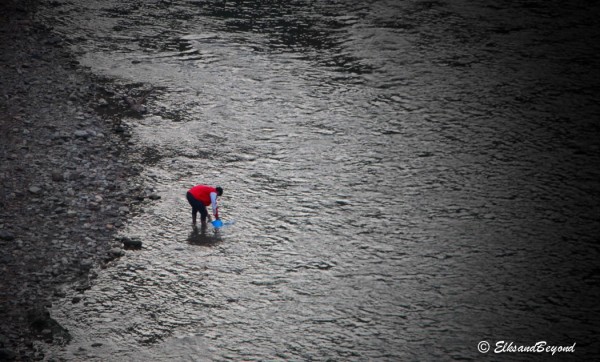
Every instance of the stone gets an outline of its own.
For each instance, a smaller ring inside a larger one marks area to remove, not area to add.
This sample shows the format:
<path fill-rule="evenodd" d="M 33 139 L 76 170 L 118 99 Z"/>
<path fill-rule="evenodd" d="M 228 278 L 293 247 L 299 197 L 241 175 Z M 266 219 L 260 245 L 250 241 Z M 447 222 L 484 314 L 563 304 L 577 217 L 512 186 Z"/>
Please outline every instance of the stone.
<path fill-rule="evenodd" d="M 15 236 L 10 232 L 6 230 L 0 230 L 0 239 L 7 241 L 11 241 L 15 239 Z"/>
<path fill-rule="evenodd" d="M 161 196 L 155 193 L 153 193 L 149 195 L 149 198 L 152 200 L 157 200 L 161 198 Z"/>
<path fill-rule="evenodd" d="M 110 248 L 109 254 L 114 257 L 119 257 L 124 255 L 124 251 L 120 248 L 119 247 L 115 247 L 111 249 Z"/>
<path fill-rule="evenodd" d="M 121 240 L 123 243 L 125 249 L 139 249 L 142 247 L 142 243 L 140 240 L 128 238 L 129 237 L 123 237 Z"/>
<path fill-rule="evenodd" d="M 51 176 L 53 181 L 58 182 L 64 181 L 65 180 L 64 176 L 61 172 L 55 171 L 53 171 Z"/>
<path fill-rule="evenodd" d="M 29 192 L 36 195 L 41 193 L 41 188 L 37 186 L 33 186 L 29 188 Z"/>
<path fill-rule="evenodd" d="M 89 135 L 87 131 L 83 130 L 76 130 L 74 133 L 75 136 L 78 137 L 83 138 L 87 138 Z"/>
<path fill-rule="evenodd" d="M 84 259 L 80 261 L 80 268 L 83 270 L 88 270 L 92 268 L 93 264 L 93 262 L 89 259 Z"/>
<path fill-rule="evenodd" d="M 84 281 L 74 287 L 75 290 L 82 293 L 87 290 L 91 288 L 90 282 L 86 280 Z"/>

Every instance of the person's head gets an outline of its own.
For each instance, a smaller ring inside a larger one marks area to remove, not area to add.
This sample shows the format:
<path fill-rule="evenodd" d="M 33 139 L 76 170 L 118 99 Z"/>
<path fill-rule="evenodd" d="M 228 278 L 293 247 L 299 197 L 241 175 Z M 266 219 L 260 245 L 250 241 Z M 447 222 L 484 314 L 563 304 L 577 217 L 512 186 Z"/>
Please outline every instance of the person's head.
<path fill-rule="evenodd" d="M 223 188 L 221 187 L 216 187 L 217 195 L 220 196 L 223 194 Z"/>

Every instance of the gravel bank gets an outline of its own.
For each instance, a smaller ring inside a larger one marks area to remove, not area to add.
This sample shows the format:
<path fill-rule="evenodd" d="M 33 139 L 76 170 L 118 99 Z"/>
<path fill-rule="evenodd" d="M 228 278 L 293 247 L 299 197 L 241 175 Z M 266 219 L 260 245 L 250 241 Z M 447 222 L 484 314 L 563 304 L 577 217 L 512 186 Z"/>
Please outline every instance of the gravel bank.
<path fill-rule="evenodd" d="M 33 21 L 36 1 L 14 1 L 0 6 L 0 120 L 0 268 L 2 277 L 0 281 L 0 360 L 42 360 L 46 344 L 61 344 L 69 342 L 69 333 L 49 316 L 48 309 L 57 298 L 67 298 L 78 304 L 82 295 L 94 282 L 98 269 L 107 267 L 110 262 L 124 253 L 122 240 L 116 235 L 130 213 L 134 213 L 145 202 L 150 202 L 149 194 L 135 178 L 142 167 L 134 164 L 128 154 L 128 130 L 118 122 L 118 115 L 114 111 L 111 117 L 103 116 L 93 109 L 110 107 L 110 102 L 124 97 L 81 69 L 67 51 L 61 38 L 53 34 L 51 30 Z"/>

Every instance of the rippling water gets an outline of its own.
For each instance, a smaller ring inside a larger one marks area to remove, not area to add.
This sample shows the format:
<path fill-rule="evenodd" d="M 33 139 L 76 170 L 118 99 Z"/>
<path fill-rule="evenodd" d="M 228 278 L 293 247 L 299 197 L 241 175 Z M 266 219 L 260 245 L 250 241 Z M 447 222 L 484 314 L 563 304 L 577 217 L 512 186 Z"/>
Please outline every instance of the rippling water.
<path fill-rule="evenodd" d="M 100 272 L 80 304 L 72 304 L 68 297 L 52 314 L 73 333 L 74 342 L 57 353 L 67 359 L 106 360 L 377 360 L 478 359 L 478 341 L 510 340 L 523 344 L 543 340 L 556 345 L 577 345 L 578 353 L 594 352 L 598 294 L 599 141 L 599 107 L 593 95 L 598 89 L 598 36 L 591 10 L 582 5 L 528 1 L 165 1 L 47 1 L 44 14 L 70 41 L 83 66 L 124 86 L 153 86 L 144 117 L 124 119 L 133 127 L 132 154 L 146 164 L 141 177 L 163 197 L 131 220 L 123 234 L 141 237 L 145 248 L 129 252 L 113 266 Z M 196 183 L 219 184 L 225 189 L 220 208 L 223 218 L 236 223 L 216 234 L 212 229 L 193 233 L 185 191 Z"/>

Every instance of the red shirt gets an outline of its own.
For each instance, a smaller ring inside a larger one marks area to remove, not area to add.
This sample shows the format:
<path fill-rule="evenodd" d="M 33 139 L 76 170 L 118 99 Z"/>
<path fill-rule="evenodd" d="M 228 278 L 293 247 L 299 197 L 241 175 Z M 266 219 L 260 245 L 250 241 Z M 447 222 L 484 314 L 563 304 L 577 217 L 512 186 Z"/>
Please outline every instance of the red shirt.
<path fill-rule="evenodd" d="M 207 185 L 198 185 L 193 187 L 189 190 L 189 191 L 196 200 L 200 201 L 206 206 L 212 205 L 211 204 L 211 199 L 210 195 L 212 192 L 217 193 L 216 187 L 212 187 Z"/>

